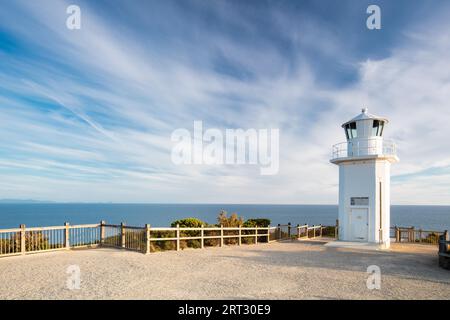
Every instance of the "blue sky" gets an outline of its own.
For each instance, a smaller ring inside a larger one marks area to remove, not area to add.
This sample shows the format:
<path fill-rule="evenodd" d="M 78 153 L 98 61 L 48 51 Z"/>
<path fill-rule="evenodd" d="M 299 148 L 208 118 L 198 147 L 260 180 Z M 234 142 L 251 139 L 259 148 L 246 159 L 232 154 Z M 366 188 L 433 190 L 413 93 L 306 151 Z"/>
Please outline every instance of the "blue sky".
<path fill-rule="evenodd" d="M 253 203 L 337 203 L 338 168 L 328 162 L 332 145 L 346 139 L 339 125 L 359 113 L 362 106 L 391 120 L 385 135 L 397 141 L 401 162 L 392 167 L 392 202 L 399 204 L 450 204 L 450 66 L 448 62 L 450 49 L 450 3 L 446 1 L 297 1 L 51 1 L 1 1 L 0 10 L 0 198 L 66 201 Z M 273 176 L 261 176 L 255 166 L 176 166 L 171 161 L 171 134 L 177 127 L 192 130 L 193 120 L 202 120 L 205 127 L 226 128 L 280 128 L 280 172 Z M 382 17 L 382 30 L 366 29 L 366 9 L 369 4 L 380 5 Z M 68 30 L 65 25 L 67 7 L 71 3 L 81 7 L 81 30 Z"/>

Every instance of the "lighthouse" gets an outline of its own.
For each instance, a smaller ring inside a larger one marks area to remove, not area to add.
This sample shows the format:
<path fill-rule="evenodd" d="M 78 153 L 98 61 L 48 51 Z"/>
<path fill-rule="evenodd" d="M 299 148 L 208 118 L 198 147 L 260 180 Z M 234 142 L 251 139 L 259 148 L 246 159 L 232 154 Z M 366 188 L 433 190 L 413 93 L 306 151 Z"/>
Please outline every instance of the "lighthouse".
<path fill-rule="evenodd" d="M 391 164 L 399 161 L 396 152 L 396 146 L 393 141 L 384 139 L 385 129 L 389 119 L 370 114 L 365 107 L 360 114 L 342 125 L 347 141 L 334 145 L 332 149 L 332 157 L 330 162 L 339 166 L 339 217 L 338 240 L 346 242 L 356 242 L 374 245 L 379 248 L 389 248 L 390 244 L 390 170 Z"/>

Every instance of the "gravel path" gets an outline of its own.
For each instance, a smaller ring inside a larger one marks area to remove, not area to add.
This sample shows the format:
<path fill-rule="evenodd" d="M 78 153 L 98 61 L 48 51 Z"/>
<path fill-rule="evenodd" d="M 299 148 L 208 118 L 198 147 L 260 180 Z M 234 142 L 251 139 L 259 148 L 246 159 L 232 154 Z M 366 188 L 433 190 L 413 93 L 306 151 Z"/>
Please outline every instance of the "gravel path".
<path fill-rule="evenodd" d="M 367 251 L 324 247 L 322 242 L 301 242 L 296 241 L 236 247 L 212 248 L 159 253 L 147 255 L 126 251 L 102 248 L 98 249 L 66 251 L 14 257 L 0 258 L 0 299 L 237 299 L 419 299 L 450 299 L 450 272 L 438 267 L 436 247 L 413 245 L 394 246 L 391 252 Z M 367 275 L 366 270 L 369 265 L 379 265 L 382 274 L 381 290 L 368 290 L 366 286 Z M 79 265 L 81 272 L 81 288 L 77 290 L 67 290 L 66 281 L 69 276 L 66 272 L 68 265 Z"/>

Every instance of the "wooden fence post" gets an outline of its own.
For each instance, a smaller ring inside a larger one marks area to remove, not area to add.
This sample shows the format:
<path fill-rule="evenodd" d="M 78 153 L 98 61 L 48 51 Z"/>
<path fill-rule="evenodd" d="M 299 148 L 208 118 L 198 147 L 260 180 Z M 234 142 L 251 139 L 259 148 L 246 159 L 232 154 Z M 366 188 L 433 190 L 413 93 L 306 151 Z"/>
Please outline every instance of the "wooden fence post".
<path fill-rule="evenodd" d="M 395 236 L 396 242 L 400 242 L 400 231 L 398 227 L 396 225 L 395 228 Z"/>
<path fill-rule="evenodd" d="M 126 243 L 125 230 L 125 225 L 122 221 L 121 223 L 121 247 L 124 248 L 126 247 Z"/>
<path fill-rule="evenodd" d="M 150 224 L 145 224 L 145 254 L 149 254 L 151 252 L 150 239 L 151 236 L 150 231 Z"/>
<path fill-rule="evenodd" d="M 288 237 L 290 240 L 291 236 L 291 224 L 292 223 L 288 222 Z"/>
<path fill-rule="evenodd" d="M 67 222 L 64 223 L 65 229 L 65 239 L 64 244 L 66 249 L 70 249 L 69 236 L 69 223 Z"/>
<path fill-rule="evenodd" d="M 205 248 L 204 247 L 204 226 L 202 223 L 201 228 L 201 249 Z"/>
<path fill-rule="evenodd" d="M 281 238 L 281 226 L 279 223 L 277 226 L 277 231 L 278 235 L 277 240 L 280 240 Z"/>
<path fill-rule="evenodd" d="M 176 226 L 177 230 L 176 228 L 176 250 L 179 251 L 180 249 L 180 228 L 178 223 Z"/>
<path fill-rule="evenodd" d="M 419 229 L 419 243 L 423 242 L 422 241 L 422 229 Z"/>
<path fill-rule="evenodd" d="M 297 240 L 300 239 L 300 226 L 298 223 L 296 227 L 297 229 Z"/>
<path fill-rule="evenodd" d="M 106 222 L 102 220 L 100 223 L 100 244 L 104 244 L 105 240 L 105 226 Z"/>
<path fill-rule="evenodd" d="M 221 223 L 221 228 L 220 233 L 221 231 L 220 240 L 220 247 L 223 247 L 223 242 L 224 244 L 223 238 L 223 234 L 224 236 L 223 231 L 223 226 Z"/>
<path fill-rule="evenodd" d="M 338 239 L 339 239 L 339 221 L 340 220 L 336 219 L 335 235 L 335 238 Z"/>
<path fill-rule="evenodd" d="M 267 228 L 267 243 L 271 242 L 270 241 L 270 225 L 268 225 Z"/>
<path fill-rule="evenodd" d="M 241 229 L 241 225 L 239 225 L 239 232 L 238 245 L 240 246 L 242 242 L 242 238 L 241 240 L 242 234 Z"/>
<path fill-rule="evenodd" d="M 21 238 L 21 254 L 25 254 L 26 252 L 26 238 L 25 224 L 21 224 L 20 226 L 21 230 L 20 232 Z"/>
<path fill-rule="evenodd" d="M 317 237 L 316 236 L 316 229 L 314 224 L 313 226 L 313 238 Z"/>
<path fill-rule="evenodd" d="M 255 229 L 255 244 L 258 244 L 258 226 L 256 226 Z"/>

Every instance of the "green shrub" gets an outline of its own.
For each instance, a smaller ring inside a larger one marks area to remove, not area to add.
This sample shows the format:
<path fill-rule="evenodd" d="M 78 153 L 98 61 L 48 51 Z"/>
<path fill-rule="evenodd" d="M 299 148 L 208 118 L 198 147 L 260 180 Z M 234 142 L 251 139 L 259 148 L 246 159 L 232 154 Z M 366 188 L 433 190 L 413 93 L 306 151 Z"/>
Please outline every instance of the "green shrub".
<path fill-rule="evenodd" d="M 190 217 L 190 218 L 180 219 L 172 222 L 170 227 L 175 227 L 178 225 L 183 228 L 199 228 L 203 225 L 204 226 L 208 225 L 200 219 Z M 191 240 L 180 240 L 180 248 L 183 249 L 188 247 L 195 248 L 201 248 L 201 240 L 197 239 L 193 239 Z M 183 230 L 179 232 L 181 237 L 197 237 L 201 236 L 201 231 L 197 230 L 187 231 Z"/>
<path fill-rule="evenodd" d="M 190 217 L 192 218 L 190 218 L 180 219 L 172 222 L 171 225 L 171 227 L 175 227 L 178 225 L 181 227 L 198 228 L 202 226 L 202 225 L 206 226 L 208 224 L 199 219 Z"/>
<path fill-rule="evenodd" d="M 254 219 L 249 219 L 244 222 L 243 226 L 246 227 L 257 227 L 255 226 L 262 227 L 267 227 L 270 225 L 271 221 L 270 219 L 260 218 L 256 218 Z"/>

